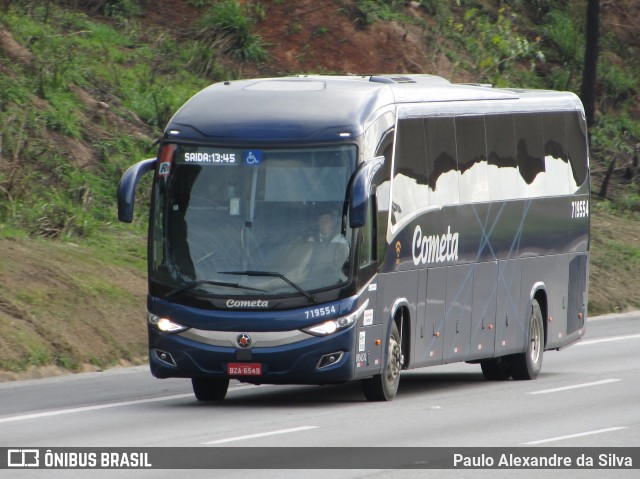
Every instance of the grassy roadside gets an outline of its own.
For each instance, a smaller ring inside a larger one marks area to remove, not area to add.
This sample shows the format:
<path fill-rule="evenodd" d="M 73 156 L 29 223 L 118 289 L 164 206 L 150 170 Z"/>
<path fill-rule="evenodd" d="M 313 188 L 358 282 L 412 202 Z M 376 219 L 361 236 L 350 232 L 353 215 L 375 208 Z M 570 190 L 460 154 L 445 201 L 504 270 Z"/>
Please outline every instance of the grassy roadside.
<path fill-rule="evenodd" d="M 638 272 L 640 271 L 640 222 L 637 214 L 623 214 L 612 210 L 609 202 L 593 201 L 592 202 L 591 229 L 591 251 L 589 297 L 589 312 L 591 316 L 601 314 L 634 310 L 640 310 L 640 297 L 637 293 Z"/>
<path fill-rule="evenodd" d="M 145 327 L 146 283 L 145 242 L 142 237 L 119 233 L 119 238 L 107 240 L 100 245 L 78 244 L 27 238 L 0 239 L 0 337 L 0 381 L 22 377 L 32 377 L 42 374 L 42 368 L 47 368 L 48 375 L 57 370 L 74 371 L 98 369 L 123 363 L 138 363 L 146 354 L 146 331 Z"/>

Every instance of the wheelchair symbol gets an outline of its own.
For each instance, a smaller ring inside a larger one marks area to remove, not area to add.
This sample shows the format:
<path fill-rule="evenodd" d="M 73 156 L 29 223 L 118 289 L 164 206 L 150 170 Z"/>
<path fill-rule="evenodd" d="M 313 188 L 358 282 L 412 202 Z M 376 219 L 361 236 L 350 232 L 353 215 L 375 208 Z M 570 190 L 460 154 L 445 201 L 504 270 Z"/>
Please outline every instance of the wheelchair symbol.
<path fill-rule="evenodd" d="M 247 151 L 244 156 L 244 160 L 247 165 L 256 165 L 260 163 L 262 158 L 262 152 L 260 151 Z"/>

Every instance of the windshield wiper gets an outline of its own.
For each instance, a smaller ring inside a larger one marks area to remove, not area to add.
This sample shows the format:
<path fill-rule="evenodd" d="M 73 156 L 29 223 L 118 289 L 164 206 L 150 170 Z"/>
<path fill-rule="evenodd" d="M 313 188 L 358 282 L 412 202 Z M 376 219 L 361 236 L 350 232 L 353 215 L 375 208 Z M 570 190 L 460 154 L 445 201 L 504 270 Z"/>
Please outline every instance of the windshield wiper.
<path fill-rule="evenodd" d="M 281 279 L 291 286 L 307 298 L 314 304 L 317 304 L 317 299 L 305 290 L 290 280 L 282 274 L 277 272 L 261 271 L 233 271 L 229 272 L 219 272 L 219 274 L 239 275 L 243 275 L 255 277 L 276 277 Z"/>
<path fill-rule="evenodd" d="M 230 287 L 235 288 L 239 288 L 256 291 L 263 292 L 267 291 L 260 289 L 242 285 L 238 283 L 233 283 L 216 281 L 208 280 L 199 280 L 188 283 L 185 285 L 172 290 L 167 293 L 164 297 L 167 298 L 184 292 L 197 287 L 203 284 L 217 286 Z"/>

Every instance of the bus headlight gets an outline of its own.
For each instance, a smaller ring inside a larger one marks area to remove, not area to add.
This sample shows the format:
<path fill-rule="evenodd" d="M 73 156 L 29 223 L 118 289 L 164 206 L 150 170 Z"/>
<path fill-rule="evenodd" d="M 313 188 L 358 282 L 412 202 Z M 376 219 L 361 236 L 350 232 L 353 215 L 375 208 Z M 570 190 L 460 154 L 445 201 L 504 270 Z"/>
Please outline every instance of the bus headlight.
<path fill-rule="evenodd" d="M 171 334 L 180 332 L 188 329 L 187 327 L 174 322 L 168 318 L 159 316 L 148 312 L 147 318 L 149 323 L 155 327 L 162 332 Z"/>
<path fill-rule="evenodd" d="M 333 320 L 329 320 L 323 323 L 307 328 L 302 329 L 303 332 L 316 336 L 326 336 L 348 328 L 355 324 L 368 305 L 369 300 L 368 299 L 356 310 L 350 314 Z"/>

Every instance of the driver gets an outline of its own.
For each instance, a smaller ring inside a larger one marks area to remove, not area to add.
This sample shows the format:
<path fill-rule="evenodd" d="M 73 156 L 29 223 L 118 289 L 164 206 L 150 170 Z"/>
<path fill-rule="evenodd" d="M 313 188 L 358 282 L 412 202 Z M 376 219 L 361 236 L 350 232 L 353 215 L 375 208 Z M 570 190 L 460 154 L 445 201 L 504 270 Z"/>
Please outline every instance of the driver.
<path fill-rule="evenodd" d="M 340 223 L 338 214 L 336 210 L 328 212 L 322 213 L 318 218 L 317 232 L 313 235 L 309 237 L 309 241 L 315 241 L 323 243 L 346 243 L 346 240 L 340 230 Z"/>

